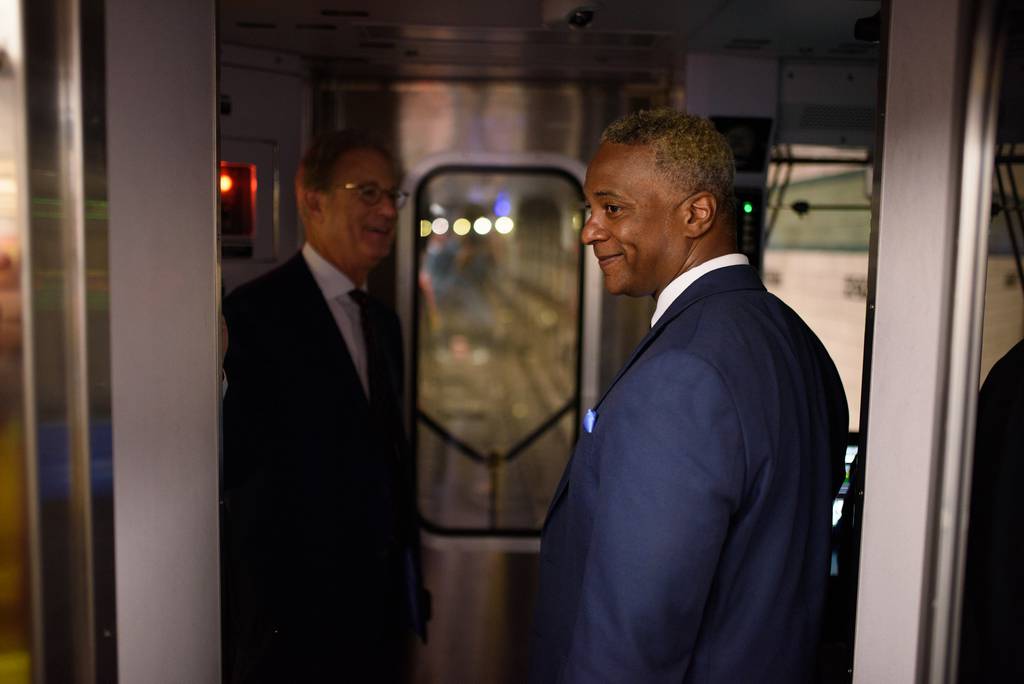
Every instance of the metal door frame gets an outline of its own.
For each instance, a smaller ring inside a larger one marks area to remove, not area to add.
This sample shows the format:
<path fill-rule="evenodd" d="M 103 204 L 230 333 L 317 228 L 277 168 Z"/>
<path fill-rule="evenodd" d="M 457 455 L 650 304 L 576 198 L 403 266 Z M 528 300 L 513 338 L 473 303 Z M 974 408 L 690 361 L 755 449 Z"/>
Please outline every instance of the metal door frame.
<path fill-rule="evenodd" d="M 873 233 L 869 304 L 870 394 L 867 423 L 864 519 L 857 614 L 854 682 L 950 682 L 956 680 L 960 602 L 977 396 L 988 218 L 999 75 L 996 30 L 1000 0 L 904 0 L 883 3 L 883 95 L 878 112 L 884 127 Z"/>

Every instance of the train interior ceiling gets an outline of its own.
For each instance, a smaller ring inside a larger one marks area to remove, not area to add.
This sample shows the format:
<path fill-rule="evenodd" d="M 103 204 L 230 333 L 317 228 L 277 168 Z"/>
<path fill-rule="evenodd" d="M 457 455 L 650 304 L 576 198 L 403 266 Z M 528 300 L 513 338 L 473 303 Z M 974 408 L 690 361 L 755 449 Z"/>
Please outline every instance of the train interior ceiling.
<path fill-rule="evenodd" d="M 316 134 L 345 127 L 370 133 L 394 151 L 410 200 L 399 210 L 395 247 L 369 277 L 368 290 L 398 312 L 404 339 L 405 419 L 415 457 L 425 583 L 434 598 L 429 642 L 416 645 L 410 682 L 525 682 L 541 527 L 588 407 L 593 406 L 649 327 L 654 301 L 606 294 L 592 253 L 581 245 L 584 172 L 607 124 L 632 111 L 667 106 L 711 118 L 735 151 L 738 243 L 771 291 L 792 307 L 824 343 L 841 376 L 850 410 L 846 479 L 833 504 L 831 574 L 818 682 L 956 681 L 959 582 L 962 570 L 969 471 L 975 399 L 990 369 L 1024 336 L 1024 213 L 1024 11 L 1002 43 L 978 29 L 1012 2 L 956 0 L 882 2 L 878 0 L 532 0 L 521 2 L 366 0 L 192 0 L 187 8 L 146 0 L 21 0 L 28 57 L 39 44 L 54 64 L 80 49 L 83 141 L 54 146 L 69 130 L 60 79 L 27 59 L 27 130 L 0 124 L 0 200 L 11 187 L 33 187 L 22 246 L 12 202 L 0 205 L 0 383 L 17 391 L 0 394 L 0 486 L 15 492 L 0 540 L 16 539 L 25 553 L 0 555 L 0 608 L 15 607 L 0 623 L 0 680 L 38 681 L 215 681 L 226 657 L 216 642 L 225 621 L 217 577 L 223 556 L 220 365 L 217 321 L 224 296 L 288 261 L 305 242 L 293 184 L 302 154 Z M 4 129 L 27 138 L 32 175 L 18 171 Z M 965 232 L 972 204 L 965 187 L 981 180 L 977 235 Z M 0 118 L 22 106 L 14 89 L 0 78 Z M 81 215 L 53 210 L 51 196 L 71 203 L 81 182 Z M 81 37 L 55 18 L 74 6 Z M 995 45 L 987 70 L 975 68 L 983 49 Z M 970 108 L 987 91 L 996 110 Z M 0 4 L 0 49 L 10 12 Z M 13 278 L 22 253 L 25 278 Z M 919 46 L 935 44 L 931 62 Z"/>
<path fill-rule="evenodd" d="M 780 6 L 741 0 L 700 3 L 620 2 L 573 3 L 560 0 L 520 3 L 375 3 L 372 7 L 316 2 L 250 3 L 222 1 L 219 20 L 222 157 L 272 155 L 283 193 L 273 218 L 274 231 L 263 230 L 253 246 L 258 262 L 275 261 L 279 251 L 298 242 L 294 207 L 288 189 L 300 148 L 312 132 L 341 126 L 368 129 L 394 144 L 406 169 L 440 152 L 556 152 L 586 163 L 604 126 L 626 110 L 670 104 L 705 114 L 772 118 L 772 140 L 781 143 L 852 146 L 866 152 L 872 145 L 878 45 L 854 38 L 853 26 L 877 13 L 879 2 L 787 2 Z M 223 275 L 229 290 L 264 267 L 228 261 Z M 387 291 L 395 273 L 387 268 L 377 275 L 377 289 Z M 275 94 L 276 107 L 267 108 L 266 95 Z"/>

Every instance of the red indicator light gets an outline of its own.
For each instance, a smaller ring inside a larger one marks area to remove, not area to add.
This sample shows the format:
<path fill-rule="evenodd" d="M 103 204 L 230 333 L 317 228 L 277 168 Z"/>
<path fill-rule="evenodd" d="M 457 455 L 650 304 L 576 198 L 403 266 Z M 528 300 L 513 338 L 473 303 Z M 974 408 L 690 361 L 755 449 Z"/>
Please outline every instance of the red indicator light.
<path fill-rule="evenodd" d="M 254 164 L 221 161 L 219 167 L 218 182 L 221 212 L 220 230 L 222 254 L 233 257 L 247 258 L 253 255 L 257 219 L 256 212 L 257 169 Z"/>

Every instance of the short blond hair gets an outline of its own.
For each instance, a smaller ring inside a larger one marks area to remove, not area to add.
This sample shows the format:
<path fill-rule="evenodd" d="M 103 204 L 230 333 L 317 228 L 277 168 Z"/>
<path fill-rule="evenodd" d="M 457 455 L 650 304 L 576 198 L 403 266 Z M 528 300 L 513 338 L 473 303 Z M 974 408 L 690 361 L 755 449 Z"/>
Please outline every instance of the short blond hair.
<path fill-rule="evenodd" d="M 734 185 L 735 167 L 734 156 L 727 140 L 708 119 L 666 108 L 633 112 L 615 121 L 605 129 L 600 141 L 628 145 L 648 145 L 654 149 L 656 165 L 681 192 L 692 193 L 703 191 L 711 193 L 726 211 L 726 216 L 731 223 L 734 207 Z"/>

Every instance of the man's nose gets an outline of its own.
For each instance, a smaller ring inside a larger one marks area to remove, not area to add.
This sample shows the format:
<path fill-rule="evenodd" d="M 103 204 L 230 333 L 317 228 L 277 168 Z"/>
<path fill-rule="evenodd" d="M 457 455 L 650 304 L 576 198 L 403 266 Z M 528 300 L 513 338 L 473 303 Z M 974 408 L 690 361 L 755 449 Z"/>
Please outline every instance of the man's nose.
<path fill-rule="evenodd" d="M 378 203 L 376 209 L 381 215 L 389 219 L 393 219 L 397 218 L 398 211 L 395 199 L 389 195 L 384 194 Z"/>
<path fill-rule="evenodd" d="M 602 228 L 592 215 L 590 216 L 584 225 L 581 231 L 581 241 L 583 245 L 588 245 L 607 239 L 608 235 L 606 230 Z"/>

